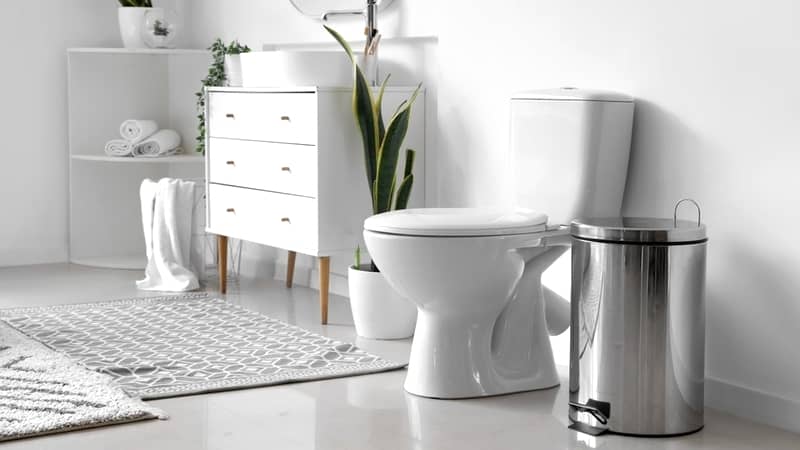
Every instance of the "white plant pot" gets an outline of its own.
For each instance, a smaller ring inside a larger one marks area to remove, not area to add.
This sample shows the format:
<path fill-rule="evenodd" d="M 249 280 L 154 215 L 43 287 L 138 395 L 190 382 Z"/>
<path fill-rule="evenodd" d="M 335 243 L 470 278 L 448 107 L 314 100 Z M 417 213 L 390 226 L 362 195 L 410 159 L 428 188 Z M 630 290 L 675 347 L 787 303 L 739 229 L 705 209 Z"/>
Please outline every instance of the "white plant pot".
<path fill-rule="evenodd" d="M 148 7 L 118 7 L 118 18 L 121 37 L 125 48 L 148 48 L 142 36 L 142 30 L 144 26 L 145 16 L 147 12 L 153 9 Z"/>
<path fill-rule="evenodd" d="M 243 86 L 242 73 L 242 60 L 240 54 L 234 54 L 230 55 L 225 55 L 224 62 L 224 68 L 226 77 L 227 85 L 234 87 L 239 87 Z"/>
<path fill-rule="evenodd" d="M 350 302 L 355 328 L 358 335 L 365 338 L 376 339 L 404 339 L 413 335 L 416 323 L 417 313 L 416 307 L 408 300 L 400 296 L 388 283 L 380 272 L 372 272 L 368 270 L 356 270 L 351 266 L 348 270 L 348 277 Z M 362 268 L 366 269 L 369 267 L 363 264 Z"/>

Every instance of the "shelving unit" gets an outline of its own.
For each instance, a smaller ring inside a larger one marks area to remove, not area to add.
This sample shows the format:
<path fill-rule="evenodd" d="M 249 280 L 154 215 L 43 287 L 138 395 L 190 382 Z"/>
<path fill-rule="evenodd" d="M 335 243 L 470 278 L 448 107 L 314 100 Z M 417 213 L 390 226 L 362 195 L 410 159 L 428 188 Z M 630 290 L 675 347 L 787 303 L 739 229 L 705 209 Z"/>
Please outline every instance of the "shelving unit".
<path fill-rule="evenodd" d="M 204 159 L 202 155 L 179 155 L 155 158 L 139 157 L 135 158 L 131 157 L 122 157 L 103 155 L 76 154 L 70 157 L 75 160 L 98 161 L 113 163 L 134 164 L 154 164 L 177 163 L 195 163 L 204 164 Z"/>
<path fill-rule="evenodd" d="M 157 179 L 165 177 L 200 178 L 204 176 L 204 157 L 194 153 L 196 126 L 195 94 L 210 62 L 210 54 L 204 50 L 170 49 L 73 48 L 68 50 L 68 69 L 70 189 L 70 262 L 97 267 L 132 269 L 143 269 L 146 261 L 140 210 L 139 187 L 143 178 Z M 175 129 L 181 136 L 185 154 L 159 158 L 110 157 L 103 152 L 107 140 L 118 138 L 119 125 L 126 119 L 154 119 L 163 128 Z"/>

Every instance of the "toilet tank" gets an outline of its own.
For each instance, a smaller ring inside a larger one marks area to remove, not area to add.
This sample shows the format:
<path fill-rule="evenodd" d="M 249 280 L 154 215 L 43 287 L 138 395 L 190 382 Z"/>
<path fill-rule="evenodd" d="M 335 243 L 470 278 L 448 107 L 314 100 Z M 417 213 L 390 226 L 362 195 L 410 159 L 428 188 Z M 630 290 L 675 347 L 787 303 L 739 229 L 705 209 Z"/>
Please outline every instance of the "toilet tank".
<path fill-rule="evenodd" d="M 626 179 L 630 149 L 634 106 L 633 99 L 627 95 L 606 91 L 570 88 L 521 92 L 511 98 L 511 115 L 510 158 L 515 204 L 547 214 L 549 225 L 566 224 L 577 217 L 605 217 L 620 216 Z"/>

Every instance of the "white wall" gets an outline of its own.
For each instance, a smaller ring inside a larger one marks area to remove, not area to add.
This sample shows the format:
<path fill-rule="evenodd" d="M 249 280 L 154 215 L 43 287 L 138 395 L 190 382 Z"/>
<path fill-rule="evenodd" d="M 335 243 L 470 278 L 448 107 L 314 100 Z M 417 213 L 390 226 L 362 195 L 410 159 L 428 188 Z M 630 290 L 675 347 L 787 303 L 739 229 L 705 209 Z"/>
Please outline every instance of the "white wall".
<path fill-rule="evenodd" d="M 687 195 L 699 200 L 709 229 L 707 355 L 709 403 L 754 416 L 753 409 L 789 407 L 800 412 L 800 353 L 796 331 L 800 313 L 800 242 L 791 233 L 800 216 L 800 154 L 796 152 L 800 136 L 800 4 L 794 0 L 751 2 L 725 0 L 650 2 L 635 0 L 580 1 L 576 0 L 523 0 L 503 2 L 435 2 L 423 0 L 398 0 L 384 16 L 385 34 L 438 35 L 441 77 L 439 81 L 439 146 L 430 153 L 438 155 L 437 171 L 428 172 L 439 205 L 483 205 L 497 202 L 505 193 L 503 166 L 507 145 L 509 93 L 521 89 L 569 85 L 619 90 L 637 96 L 635 135 L 624 212 L 629 215 L 669 216 L 676 200 Z M 205 46 L 213 36 L 239 37 L 257 48 L 262 43 L 327 40 L 319 25 L 300 16 L 285 2 L 198 0 L 191 11 L 192 43 Z M 722 397 L 735 390 L 761 400 L 759 405 L 726 402 Z M 766 418 L 774 423 L 800 430 L 796 413 L 794 418 Z M 355 39 L 359 24 L 340 25 Z"/>
<path fill-rule="evenodd" d="M 0 109 L 0 154 L 2 158 L 0 165 L 0 266 L 62 261 L 67 259 L 67 187 L 68 161 L 67 157 L 66 48 L 85 46 L 119 46 L 115 1 L 89 0 L 38 0 L 4 2 L 0 30 L 3 58 L 0 83 L 3 88 L 3 105 Z"/>

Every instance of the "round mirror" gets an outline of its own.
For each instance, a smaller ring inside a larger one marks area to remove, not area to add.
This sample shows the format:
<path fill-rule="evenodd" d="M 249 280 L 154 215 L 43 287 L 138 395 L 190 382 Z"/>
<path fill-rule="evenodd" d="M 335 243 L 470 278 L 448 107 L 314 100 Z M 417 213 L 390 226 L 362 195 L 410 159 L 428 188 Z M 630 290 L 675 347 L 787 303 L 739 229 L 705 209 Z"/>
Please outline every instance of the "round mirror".
<path fill-rule="evenodd" d="M 363 11 L 366 7 L 366 0 L 290 0 L 293 6 L 300 12 L 305 15 L 319 20 L 325 14 L 331 12 L 350 12 Z M 390 5 L 393 0 L 377 0 L 378 10 L 382 10 Z"/>

